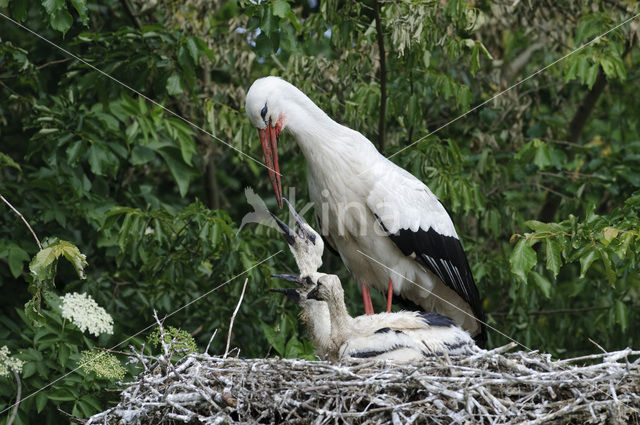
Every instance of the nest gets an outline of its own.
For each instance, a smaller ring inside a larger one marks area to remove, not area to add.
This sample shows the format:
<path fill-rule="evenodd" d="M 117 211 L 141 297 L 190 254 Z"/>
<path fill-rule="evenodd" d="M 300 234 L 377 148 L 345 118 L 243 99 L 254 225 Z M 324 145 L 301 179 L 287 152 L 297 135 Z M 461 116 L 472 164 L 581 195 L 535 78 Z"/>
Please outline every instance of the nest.
<path fill-rule="evenodd" d="M 347 364 L 288 359 L 247 359 L 191 354 L 172 364 L 170 351 L 159 357 L 135 356 L 144 369 L 135 381 L 124 384 L 121 401 L 118 405 L 88 419 L 87 424 L 113 424 L 117 423 L 156 424 L 192 423 L 198 424 L 249 423 L 298 423 L 305 424 L 346 423 L 370 424 L 453 423 L 519 424 L 558 423 L 611 423 L 640 424 L 640 351 L 625 350 L 557 361 L 536 352 L 506 352 L 516 345 L 509 345 L 462 358 L 445 357 L 417 364 L 399 365 L 381 361 L 363 361 Z"/>

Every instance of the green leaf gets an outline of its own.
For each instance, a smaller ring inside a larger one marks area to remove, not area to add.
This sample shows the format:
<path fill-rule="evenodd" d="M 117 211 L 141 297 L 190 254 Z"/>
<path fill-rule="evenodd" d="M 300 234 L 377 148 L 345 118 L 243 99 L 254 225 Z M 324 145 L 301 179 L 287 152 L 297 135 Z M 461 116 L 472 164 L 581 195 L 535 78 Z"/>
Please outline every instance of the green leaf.
<path fill-rule="evenodd" d="M 186 46 L 189 53 L 195 64 L 198 64 L 198 62 L 200 55 L 200 50 L 198 46 L 198 44 L 195 38 L 196 37 L 191 36 L 186 39 Z"/>
<path fill-rule="evenodd" d="M 612 266 L 612 262 L 606 250 L 601 248 L 598 252 L 601 259 L 605 267 L 605 273 L 609 282 L 611 285 L 615 284 L 617 277 L 615 272 Z"/>
<path fill-rule="evenodd" d="M 7 166 L 15 168 L 21 171 L 21 168 L 19 164 L 15 162 L 12 158 L 5 154 L 1 152 L 0 153 L 0 170 L 3 166 Z"/>
<path fill-rule="evenodd" d="M 119 165 L 118 157 L 105 146 L 94 142 L 89 149 L 89 156 L 88 158 L 91 170 L 94 174 L 99 175 L 115 174 Z"/>
<path fill-rule="evenodd" d="M 542 275 L 532 270 L 528 273 L 533 277 L 533 279 L 536 284 L 544 294 L 547 299 L 551 298 L 551 289 L 552 285 L 548 279 Z"/>
<path fill-rule="evenodd" d="M 22 22 L 27 18 L 29 2 L 28 0 L 13 0 L 11 3 L 11 12 L 13 16 L 17 21 Z"/>
<path fill-rule="evenodd" d="M 37 253 L 29 265 L 31 272 L 38 281 L 52 280 L 54 276 L 57 260 L 60 256 L 64 256 L 74 267 L 80 279 L 85 279 L 84 267 L 88 265 L 86 258 L 75 245 L 69 242 L 61 240 L 55 240 Z"/>
<path fill-rule="evenodd" d="M 614 314 L 615 314 L 616 321 L 620 326 L 622 331 L 625 332 L 628 326 L 628 322 L 629 314 L 627 306 L 620 300 L 615 300 L 615 310 Z"/>
<path fill-rule="evenodd" d="M 270 326 L 265 323 L 261 323 L 262 328 L 265 336 L 270 345 L 274 348 L 279 355 L 283 357 L 285 356 L 285 345 L 284 341 L 283 332 L 277 332 Z"/>
<path fill-rule="evenodd" d="M 36 366 L 36 362 L 32 361 L 31 361 L 24 364 L 22 372 L 22 378 L 24 379 L 28 378 L 33 375 L 34 375 L 37 370 Z"/>
<path fill-rule="evenodd" d="M 12 243 L 9 248 L 8 257 L 8 261 L 11 273 L 15 277 L 13 278 L 17 278 L 22 274 L 24 262 L 29 261 L 30 257 L 28 253 L 18 246 Z"/>
<path fill-rule="evenodd" d="M 66 150 L 67 158 L 67 162 L 70 164 L 75 164 L 84 151 L 85 146 L 85 142 L 78 140 L 70 144 Z"/>
<path fill-rule="evenodd" d="M 180 94 L 184 92 L 184 88 L 182 83 L 182 79 L 180 77 L 177 73 L 173 73 L 167 80 L 166 85 L 166 90 L 169 95 L 175 95 Z"/>
<path fill-rule="evenodd" d="M 53 391 L 49 392 L 49 399 L 56 401 L 74 401 L 77 397 L 70 392 L 67 388 L 61 388 Z"/>
<path fill-rule="evenodd" d="M 595 248 L 591 248 L 585 253 L 580 257 L 581 270 L 580 278 L 584 278 L 586 273 L 590 267 L 592 263 L 596 260 L 598 256 L 598 252 Z"/>
<path fill-rule="evenodd" d="M 593 64 L 589 69 L 587 72 L 585 81 L 589 89 L 591 89 L 596 80 L 598 74 L 599 68 L 599 64 Z"/>
<path fill-rule="evenodd" d="M 52 28 L 63 33 L 64 36 L 71 26 L 73 21 L 72 17 L 66 9 L 62 9 L 54 12 L 50 17 L 50 23 Z"/>
<path fill-rule="evenodd" d="M 531 247 L 525 239 L 520 239 L 516 245 L 509 259 L 511 266 L 511 271 L 523 281 L 526 283 L 527 281 L 526 275 L 533 267 L 536 264 L 537 258 L 535 250 Z"/>
<path fill-rule="evenodd" d="M 158 151 L 165 161 L 179 189 L 180 195 L 184 197 L 186 194 L 191 180 L 194 176 L 194 172 L 181 160 L 176 159 L 172 154 L 164 150 Z"/>
<path fill-rule="evenodd" d="M 600 65 L 601 65 L 607 77 L 611 78 L 614 77 L 616 72 L 614 64 L 608 57 L 602 57 L 600 61 Z"/>
<path fill-rule="evenodd" d="M 561 243 L 556 240 L 550 238 L 546 240 L 546 268 L 553 273 L 554 279 L 558 275 L 562 262 L 561 256 L 562 248 Z"/>
<path fill-rule="evenodd" d="M 616 238 L 617 236 L 621 231 L 622 230 L 612 227 L 608 226 L 603 229 L 603 237 L 606 247 L 610 244 L 612 240 Z"/>
<path fill-rule="evenodd" d="M 545 143 L 540 141 L 537 145 L 537 147 L 534 158 L 534 163 L 538 168 L 542 170 L 553 164 L 552 163 L 552 160 L 548 145 Z"/>
<path fill-rule="evenodd" d="M 80 17 L 83 23 L 88 24 L 88 18 L 87 11 L 86 0 L 70 0 L 75 9 Z"/>
<path fill-rule="evenodd" d="M 525 225 L 535 232 L 548 233 L 564 233 L 565 229 L 563 225 L 558 223 L 546 223 L 534 220 L 525 221 Z"/>
<path fill-rule="evenodd" d="M 52 14 L 56 11 L 61 9 L 65 7 L 66 3 L 66 0 L 43 0 L 41 5 L 45 8 L 46 12 L 50 15 Z"/>
<path fill-rule="evenodd" d="M 36 409 L 37 413 L 39 413 L 43 410 L 46 405 L 48 400 L 47 393 L 46 391 L 42 391 L 38 393 L 37 393 L 35 401 L 36 405 Z"/>
<path fill-rule="evenodd" d="M 272 14 L 281 18 L 286 18 L 288 13 L 290 12 L 290 6 L 287 2 L 286 0 L 275 0 L 272 4 Z"/>
<path fill-rule="evenodd" d="M 132 165 L 142 165 L 147 163 L 151 161 L 156 157 L 154 151 L 147 147 L 138 145 L 133 148 L 131 155 L 131 159 L 130 161 Z"/>

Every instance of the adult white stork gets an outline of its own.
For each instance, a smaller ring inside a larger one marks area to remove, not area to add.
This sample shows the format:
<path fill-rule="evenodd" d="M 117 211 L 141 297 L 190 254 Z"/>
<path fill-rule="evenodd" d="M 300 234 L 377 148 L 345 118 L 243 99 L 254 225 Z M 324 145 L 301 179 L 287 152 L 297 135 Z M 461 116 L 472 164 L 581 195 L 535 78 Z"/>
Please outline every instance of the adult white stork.
<path fill-rule="evenodd" d="M 269 175 L 278 203 L 282 208 L 282 192 L 277 150 L 280 134 L 285 130 L 292 135 L 307 160 L 309 193 L 315 205 L 321 232 L 330 246 L 338 252 L 346 266 L 360 283 L 367 314 L 373 313 L 368 285 L 387 293 L 387 312 L 394 294 L 417 305 L 423 310 L 439 312 L 451 318 L 475 337 L 481 347 L 487 339 L 483 313 L 478 292 L 464 252 L 452 221 L 445 208 L 425 184 L 380 154 L 369 140 L 358 132 L 335 122 L 296 87 L 278 77 L 265 77 L 255 81 L 247 93 L 246 112 L 252 123 L 258 130 Z"/>

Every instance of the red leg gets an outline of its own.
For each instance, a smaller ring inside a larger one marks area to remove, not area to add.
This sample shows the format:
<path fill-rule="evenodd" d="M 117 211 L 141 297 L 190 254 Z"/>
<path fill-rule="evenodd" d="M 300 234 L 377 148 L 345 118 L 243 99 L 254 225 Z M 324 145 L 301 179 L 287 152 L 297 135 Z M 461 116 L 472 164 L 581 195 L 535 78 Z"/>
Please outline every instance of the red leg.
<path fill-rule="evenodd" d="M 364 306 L 366 316 L 367 315 L 373 315 L 374 313 L 370 292 L 369 288 L 363 283 L 361 283 L 361 287 Z"/>
<path fill-rule="evenodd" d="M 393 284 L 391 279 L 389 279 L 388 289 L 387 300 L 387 305 L 386 312 L 390 312 L 391 310 L 392 301 L 393 293 Z"/>

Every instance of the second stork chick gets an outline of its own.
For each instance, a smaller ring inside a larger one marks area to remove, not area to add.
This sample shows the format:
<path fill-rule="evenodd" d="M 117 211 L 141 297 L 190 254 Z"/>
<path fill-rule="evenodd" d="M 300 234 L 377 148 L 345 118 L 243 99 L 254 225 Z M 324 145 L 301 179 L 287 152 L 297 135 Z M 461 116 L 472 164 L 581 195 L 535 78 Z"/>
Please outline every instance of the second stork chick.
<path fill-rule="evenodd" d="M 354 318 L 349 315 L 344 300 L 344 293 L 338 276 L 319 273 L 313 273 L 308 277 L 318 285 L 306 295 L 307 300 L 326 301 L 330 318 L 330 340 L 328 358 L 333 361 L 342 361 L 348 359 L 384 359 L 399 362 L 412 362 L 446 354 L 452 356 L 467 355 L 480 350 L 466 331 L 455 325 L 452 319 L 436 313 L 425 313 L 404 311 L 393 313 L 383 313 L 372 315 L 364 315 Z"/>

